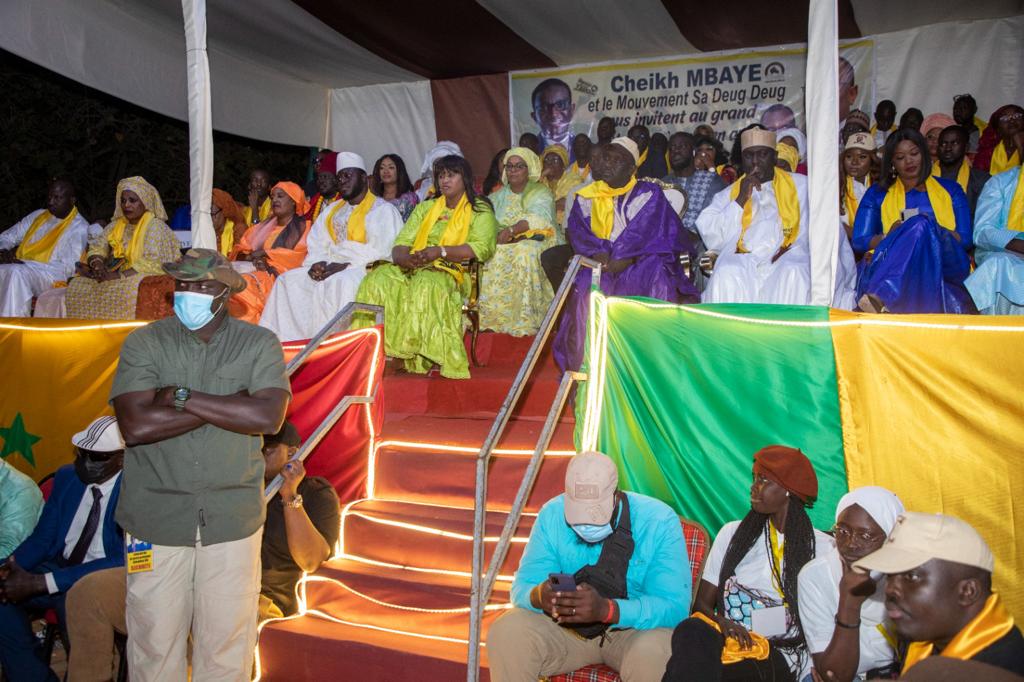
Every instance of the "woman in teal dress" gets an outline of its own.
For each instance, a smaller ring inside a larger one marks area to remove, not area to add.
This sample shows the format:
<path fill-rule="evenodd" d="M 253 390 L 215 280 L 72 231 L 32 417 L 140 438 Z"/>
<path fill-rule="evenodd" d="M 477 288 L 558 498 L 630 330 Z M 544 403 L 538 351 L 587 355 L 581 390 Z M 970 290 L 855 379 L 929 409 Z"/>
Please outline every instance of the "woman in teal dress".
<path fill-rule="evenodd" d="M 464 157 L 452 155 L 439 159 L 434 166 L 434 187 L 440 190 L 440 197 L 418 204 L 396 239 L 392 252 L 392 263 L 377 266 L 363 279 L 356 297 L 359 302 L 382 306 L 385 312 L 385 355 L 404 360 L 405 369 L 414 373 L 427 373 L 435 364 L 440 366 L 441 375 L 448 378 L 469 378 L 468 360 L 463 340 L 464 320 L 462 312 L 463 300 L 469 294 L 470 282 L 459 263 L 473 259 L 488 261 L 494 253 L 498 227 L 490 202 L 474 193 L 472 171 Z M 374 323 L 365 316 L 356 316 L 353 328 L 369 326 Z"/>
<path fill-rule="evenodd" d="M 533 335 L 537 332 L 553 296 L 552 287 L 542 268 L 540 257 L 543 251 L 564 241 L 556 225 L 554 196 L 548 187 L 539 182 L 542 166 L 540 159 L 531 150 L 521 147 L 513 147 L 505 155 L 501 189 L 490 195 L 499 227 L 495 255 L 483 269 L 479 302 L 481 328 L 517 336 Z"/>

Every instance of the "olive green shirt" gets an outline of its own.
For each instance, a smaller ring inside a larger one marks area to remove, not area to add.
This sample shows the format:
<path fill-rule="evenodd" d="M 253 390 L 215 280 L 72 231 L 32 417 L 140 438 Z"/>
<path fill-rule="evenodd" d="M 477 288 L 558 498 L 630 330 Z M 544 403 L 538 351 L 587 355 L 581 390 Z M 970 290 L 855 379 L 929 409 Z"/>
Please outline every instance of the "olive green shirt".
<path fill-rule="evenodd" d="M 194 546 L 198 527 L 203 545 L 244 539 L 256 531 L 264 524 L 264 460 L 262 456 L 262 434 L 244 435 L 206 424 L 190 432 L 154 443 L 126 448 L 116 520 L 126 531 L 145 541 L 166 546 Z M 110 395 L 111 399 L 126 393 L 178 386 L 216 395 L 231 395 L 244 389 L 251 394 L 265 388 L 281 388 L 290 392 L 281 344 L 272 331 L 227 316 L 207 345 L 173 315 L 132 332 L 124 342 Z"/>

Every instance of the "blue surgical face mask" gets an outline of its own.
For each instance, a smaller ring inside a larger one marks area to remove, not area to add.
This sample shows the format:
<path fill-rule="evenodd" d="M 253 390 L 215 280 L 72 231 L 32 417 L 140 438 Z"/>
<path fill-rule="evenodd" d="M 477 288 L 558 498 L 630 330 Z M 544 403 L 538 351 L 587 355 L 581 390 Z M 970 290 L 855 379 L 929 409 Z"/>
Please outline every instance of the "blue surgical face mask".
<path fill-rule="evenodd" d="M 601 542 L 612 534 L 613 530 L 610 523 L 601 525 L 579 524 L 570 526 L 579 536 L 582 539 L 589 544 L 593 544 Z"/>
<path fill-rule="evenodd" d="M 190 330 L 195 331 L 205 326 L 214 318 L 215 314 L 212 310 L 212 304 L 216 297 L 212 295 L 186 291 L 175 291 L 174 296 L 174 311 L 179 320 Z"/>

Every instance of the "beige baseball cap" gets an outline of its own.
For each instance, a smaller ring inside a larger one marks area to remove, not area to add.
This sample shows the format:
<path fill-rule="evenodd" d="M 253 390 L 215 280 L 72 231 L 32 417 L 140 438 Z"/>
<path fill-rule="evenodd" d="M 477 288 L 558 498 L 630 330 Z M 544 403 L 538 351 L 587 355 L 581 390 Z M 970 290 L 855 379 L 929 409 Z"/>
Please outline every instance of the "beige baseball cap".
<path fill-rule="evenodd" d="M 855 568 L 887 574 L 901 573 L 915 568 L 933 559 L 938 559 L 974 567 L 990 572 L 994 571 L 994 558 L 986 542 L 976 530 L 963 520 L 949 515 L 906 512 L 898 517 L 894 528 L 883 546 L 875 552 L 866 556 L 854 564 Z"/>
<path fill-rule="evenodd" d="M 843 151 L 857 148 L 868 151 L 875 151 L 876 145 L 873 137 L 868 133 L 854 133 L 848 137 Z"/>
<path fill-rule="evenodd" d="M 593 451 L 586 451 L 575 455 L 568 465 L 565 482 L 564 512 L 566 522 L 571 525 L 583 524 L 600 525 L 610 522 L 614 507 L 614 496 L 618 481 L 618 473 L 614 462 L 605 454 Z"/>

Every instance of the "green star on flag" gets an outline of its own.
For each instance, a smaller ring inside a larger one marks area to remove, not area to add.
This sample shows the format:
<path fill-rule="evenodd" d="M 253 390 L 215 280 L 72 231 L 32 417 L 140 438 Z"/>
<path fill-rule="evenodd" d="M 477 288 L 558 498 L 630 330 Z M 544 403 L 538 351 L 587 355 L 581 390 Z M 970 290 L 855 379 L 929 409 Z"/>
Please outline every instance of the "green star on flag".
<path fill-rule="evenodd" d="M 0 436 L 4 441 L 3 448 L 0 452 L 0 459 L 5 459 L 15 452 L 19 452 L 31 466 L 35 467 L 34 457 L 32 451 L 32 445 L 41 440 L 41 437 L 29 433 L 25 428 L 21 412 L 17 413 L 10 427 L 0 427 Z"/>

